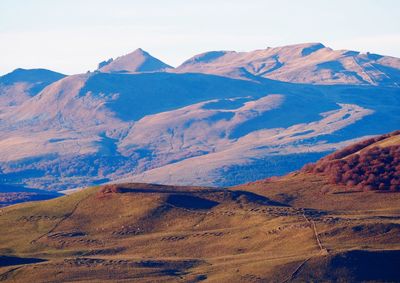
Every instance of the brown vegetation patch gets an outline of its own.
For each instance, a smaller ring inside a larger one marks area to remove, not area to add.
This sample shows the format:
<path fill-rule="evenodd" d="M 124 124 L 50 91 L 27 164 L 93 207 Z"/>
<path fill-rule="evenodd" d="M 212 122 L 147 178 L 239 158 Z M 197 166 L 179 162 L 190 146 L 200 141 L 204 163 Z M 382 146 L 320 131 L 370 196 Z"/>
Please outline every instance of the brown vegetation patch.
<path fill-rule="evenodd" d="M 360 189 L 387 191 L 400 191 L 400 145 L 393 145 L 382 147 L 374 145 L 375 143 L 400 134 L 400 130 L 396 132 L 371 139 L 366 140 L 345 148 L 322 159 L 316 163 L 304 166 L 302 170 L 309 173 L 325 174 L 331 183 L 343 185 L 350 187 L 356 187 Z"/>
<path fill-rule="evenodd" d="M 122 188 L 114 184 L 112 185 L 107 185 L 103 186 L 101 190 L 99 191 L 97 196 L 100 198 L 107 196 L 107 195 L 120 193 L 122 192 Z"/>

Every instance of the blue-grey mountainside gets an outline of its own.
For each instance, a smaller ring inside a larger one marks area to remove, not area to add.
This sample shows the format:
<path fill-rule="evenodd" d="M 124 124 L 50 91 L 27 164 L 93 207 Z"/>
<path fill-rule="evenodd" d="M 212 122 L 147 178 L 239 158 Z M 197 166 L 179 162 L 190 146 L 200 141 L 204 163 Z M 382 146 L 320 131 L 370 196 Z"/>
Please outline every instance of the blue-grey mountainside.
<path fill-rule="evenodd" d="M 393 131 L 400 127 L 400 59 L 381 55 L 345 50 L 333 50 L 317 42 L 257 50 L 251 52 L 213 51 L 194 56 L 175 69 L 140 49 L 124 56 L 102 62 L 95 72 L 66 76 L 48 71 L 16 71 L 0 78 L 0 177 L 3 184 L 17 185 L 50 190 L 66 189 L 107 182 L 134 181 L 170 184 L 207 185 L 226 186 L 287 173 L 361 138 Z"/>

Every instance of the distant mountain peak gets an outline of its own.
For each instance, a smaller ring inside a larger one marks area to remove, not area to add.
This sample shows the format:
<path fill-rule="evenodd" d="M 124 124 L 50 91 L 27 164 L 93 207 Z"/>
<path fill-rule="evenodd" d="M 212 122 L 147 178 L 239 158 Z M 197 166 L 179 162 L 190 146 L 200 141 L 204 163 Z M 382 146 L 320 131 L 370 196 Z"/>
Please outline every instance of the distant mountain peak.
<path fill-rule="evenodd" d="M 136 49 L 132 52 L 130 53 L 139 53 L 148 55 L 150 54 L 141 48 L 138 48 Z"/>
<path fill-rule="evenodd" d="M 60 79 L 66 76 L 60 73 L 45 69 L 40 68 L 36 69 L 28 69 L 18 68 L 13 71 L 0 77 L 0 83 L 7 84 L 12 84 L 17 82 L 38 83 L 38 82 L 49 83 Z"/>
<path fill-rule="evenodd" d="M 301 47 L 305 48 L 312 47 L 318 47 L 322 48 L 326 47 L 325 45 L 319 42 L 306 42 L 304 43 L 300 43 L 291 45 L 283 46 L 286 47 Z"/>
<path fill-rule="evenodd" d="M 172 68 L 172 67 L 158 59 L 154 57 L 147 52 L 140 48 L 138 48 L 132 52 L 114 59 L 110 59 L 99 64 L 99 71 L 103 72 L 116 73 L 127 73 L 150 72 L 157 72 Z"/>
<path fill-rule="evenodd" d="M 18 68 L 11 72 L 0 77 L 0 114 L 2 109 L 9 107 L 14 107 L 23 103 L 39 93 L 41 91 L 47 86 L 65 77 L 65 75 L 45 69 L 26 69 Z"/>

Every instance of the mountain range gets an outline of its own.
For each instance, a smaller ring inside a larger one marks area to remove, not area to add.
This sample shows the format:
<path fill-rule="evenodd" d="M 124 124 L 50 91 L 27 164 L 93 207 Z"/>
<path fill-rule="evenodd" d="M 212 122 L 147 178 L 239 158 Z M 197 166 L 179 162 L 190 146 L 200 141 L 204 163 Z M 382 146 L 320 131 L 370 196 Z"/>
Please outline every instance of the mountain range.
<path fill-rule="evenodd" d="M 13 282 L 339 282 L 397 282 L 399 277 L 400 187 L 400 59 L 381 55 L 344 50 L 333 50 L 319 43 L 308 43 L 247 52 L 213 51 L 194 56 L 175 69 L 140 48 L 126 55 L 100 62 L 96 71 L 83 74 L 66 75 L 43 69 L 18 69 L 0 78 L 0 228 L 0 281 Z"/>
<path fill-rule="evenodd" d="M 0 183 L 49 190 L 61 190 L 108 182 L 145 182 L 169 184 L 226 186 L 252 181 L 275 175 L 283 175 L 359 139 L 396 130 L 400 124 L 400 59 L 392 57 L 346 50 L 333 50 L 319 43 L 308 43 L 246 52 L 214 51 L 196 55 L 174 69 L 140 48 L 129 54 L 101 62 L 96 71 L 68 76 L 42 69 L 28 70 L 18 69 L 0 78 Z"/>
<path fill-rule="evenodd" d="M 181 73 L 191 72 L 212 74 L 238 78 L 249 78 L 260 77 L 287 82 L 321 84 L 344 84 L 398 86 L 400 64 L 398 59 L 368 53 L 363 55 L 359 52 L 346 50 L 333 50 L 320 43 L 308 43 L 274 48 L 270 48 L 248 52 L 222 51 L 213 51 L 197 55 L 186 61 L 174 71 Z"/>

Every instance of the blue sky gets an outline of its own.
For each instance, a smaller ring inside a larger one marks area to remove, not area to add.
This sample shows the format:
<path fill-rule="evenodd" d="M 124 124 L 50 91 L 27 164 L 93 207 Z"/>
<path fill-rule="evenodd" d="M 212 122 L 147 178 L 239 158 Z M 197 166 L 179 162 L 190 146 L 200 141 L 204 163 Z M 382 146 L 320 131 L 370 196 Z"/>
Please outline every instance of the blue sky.
<path fill-rule="evenodd" d="M 273 1 L 263 0 L 203 0 L 199 1 L 187 0 L 148 0 L 142 1 L 130 0 L 0 0 L 0 75 L 9 72 L 18 67 L 29 68 L 46 68 L 70 74 L 83 72 L 95 69 L 99 61 L 128 53 L 139 46 L 169 64 L 175 66 L 195 54 L 211 50 L 228 50 L 247 51 L 283 45 L 307 42 L 320 42 L 335 49 L 350 49 L 400 57 L 400 1 L 396 0 L 277 0 Z"/>

